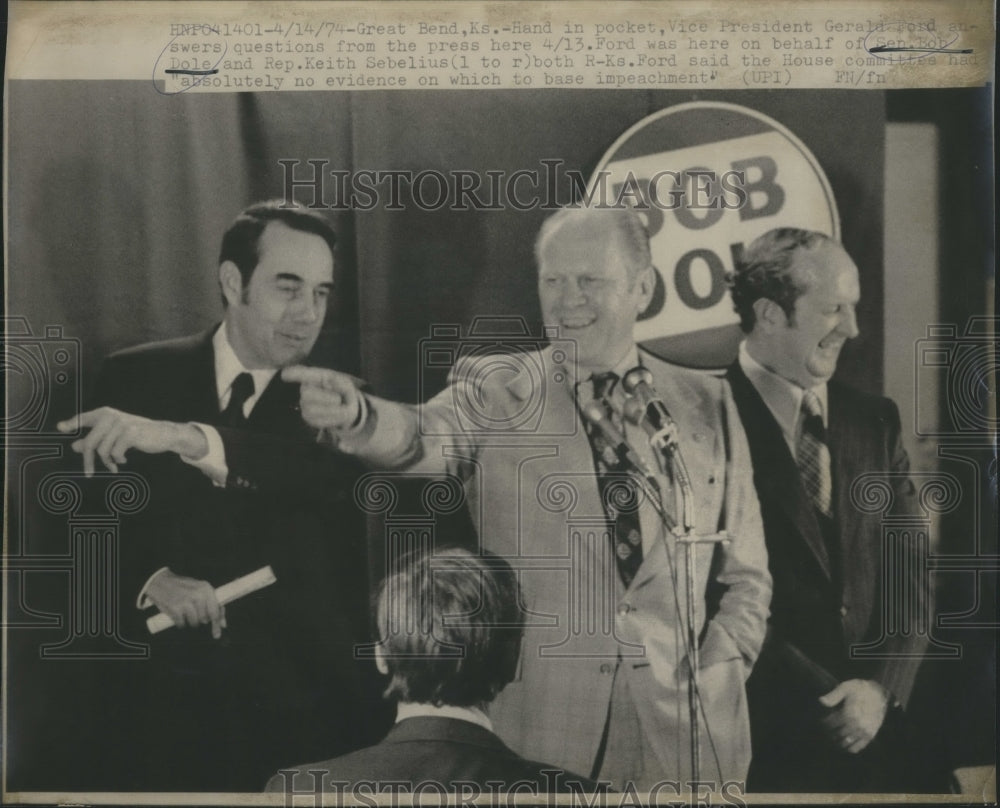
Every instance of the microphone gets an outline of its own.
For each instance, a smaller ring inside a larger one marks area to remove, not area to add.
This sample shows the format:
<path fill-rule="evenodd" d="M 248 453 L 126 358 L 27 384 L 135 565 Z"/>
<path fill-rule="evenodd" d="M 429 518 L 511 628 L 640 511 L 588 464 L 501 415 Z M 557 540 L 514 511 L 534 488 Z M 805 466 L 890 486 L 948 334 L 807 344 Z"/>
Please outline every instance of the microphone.
<path fill-rule="evenodd" d="M 584 416 L 602 432 L 604 436 L 620 459 L 630 464 L 648 478 L 653 477 L 649 467 L 627 442 L 623 434 L 615 426 L 608 417 L 605 408 L 599 400 L 593 400 L 582 405 L 581 410 Z"/>
<path fill-rule="evenodd" d="M 672 451 L 677 448 L 677 427 L 665 406 L 652 385 L 652 373 L 647 369 L 640 366 L 627 371 L 622 380 L 622 386 L 624 391 L 638 400 L 642 414 L 642 422 L 650 436 L 651 442 L 660 447 Z"/>
<path fill-rule="evenodd" d="M 634 395 L 628 395 L 623 404 L 623 415 L 629 422 L 636 426 L 645 426 L 644 419 L 645 415 L 643 406 Z"/>

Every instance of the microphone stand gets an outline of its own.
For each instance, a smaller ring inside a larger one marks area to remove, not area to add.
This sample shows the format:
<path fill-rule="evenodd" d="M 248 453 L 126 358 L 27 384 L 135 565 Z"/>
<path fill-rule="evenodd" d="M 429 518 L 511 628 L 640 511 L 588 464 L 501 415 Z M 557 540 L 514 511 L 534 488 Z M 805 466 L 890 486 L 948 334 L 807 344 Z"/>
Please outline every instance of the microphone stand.
<path fill-rule="evenodd" d="M 674 483 L 675 501 L 680 524 L 666 516 L 661 506 L 656 508 L 667 530 L 673 534 L 677 543 L 684 548 L 686 595 L 687 641 L 689 667 L 688 676 L 688 700 L 690 729 L 692 776 L 694 782 L 700 782 L 699 667 L 700 663 L 695 597 L 696 565 L 696 545 L 729 542 L 729 536 L 725 531 L 713 534 L 696 535 L 695 505 L 690 476 L 680 450 L 676 423 L 663 411 L 664 418 L 657 418 L 659 425 L 654 425 L 648 415 L 650 407 L 640 408 L 641 423 L 649 435 L 650 444 L 655 450 L 663 472 Z"/>
<path fill-rule="evenodd" d="M 671 549 L 665 533 L 671 533 L 685 551 L 687 637 L 686 642 L 689 663 L 688 688 L 692 773 L 693 782 L 700 782 L 699 673 L 699 655 L 696 607 L 694 592 L 696 577 L 696 545 L 721 543 L 730 540 L 726 532 L 702 535 L 696 535 L 694 496 L 689 474 L 679 448 L 676 425 L 661 404 L 656 401 L 647 381 L 643 379 L 632 385 L 626 373 L 623 389 L 639 407 L 626 405 L 626 415 L 636 416 L 649 435 L 650 445 L 655 449 L 662 473 L 674 482 L 676 509 L 680 516 L 680 525 L 665 511 L 660 496 L 660 489 L 654 475 L 642 458 L 630 447 L 623 435 L 615 434 L 604 415 L 604 408 L 594 402 L 581 408 L 584 416 L 602 430 L 615 448 L 615 452 L 628 469 L 628 474 L 649 499 L 665 528 L 664 540 L 667 559 L 671 559 Z M 646 408 L 642 407 L 639 397 L 646 400 Z"/>

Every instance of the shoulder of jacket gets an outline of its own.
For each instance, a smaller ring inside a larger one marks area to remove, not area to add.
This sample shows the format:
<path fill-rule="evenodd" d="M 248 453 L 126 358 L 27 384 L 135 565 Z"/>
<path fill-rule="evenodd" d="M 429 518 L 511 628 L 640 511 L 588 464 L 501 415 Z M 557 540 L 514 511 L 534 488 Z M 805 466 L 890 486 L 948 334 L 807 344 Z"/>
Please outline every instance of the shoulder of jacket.
<path fill-rule="evenodd" d="M 127 363 L 187 356 L 210 339 L 210 334 L 201 333 L 172 339 L 143 343 L 114 352 L 107 357 L 106 362 L 111 363 Z"/>
<path fill-rule="evenodd" d="M 536 351 L 467 355 L 460 358 L 451 371 L 450 380 L 451 384 L 472 385 L 475 394 L 490 399 L 509 397 L 519 400 L 525 400 L 533 396 L 553 373 L 551 358 L 543 351 Z"/>
<path fill-rule="evenodd" d="M 718 399 L 727 392 L 727 384 L 725 377 L 726 369 L 695 369 L 682 366 L 664 360 L 641 348 L 639 352 L 641 363 L 650 370 L 659 384 L 666 383 L 676 387 L 686 388 L 690 392 L 700 396 Z"/>
<path fill-rule="evenodd" d="M 869 413 L 879 417 L 884 417 L 899 411 L 896 404 L 891 398 L 866 392 L 838 381 L 832 380 L 828 384 L 828 396 L 831 407 L 837 406 L 859 414 Z"/>

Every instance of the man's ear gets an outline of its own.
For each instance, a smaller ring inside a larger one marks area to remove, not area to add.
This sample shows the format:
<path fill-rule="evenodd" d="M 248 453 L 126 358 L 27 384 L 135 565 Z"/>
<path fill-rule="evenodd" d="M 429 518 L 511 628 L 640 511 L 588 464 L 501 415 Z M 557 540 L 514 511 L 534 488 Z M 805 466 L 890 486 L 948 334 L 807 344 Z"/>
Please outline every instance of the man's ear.
<path fill-rule="evenodd" d="M 781 306 L 772 300 L 765 298 L 760 298 L 752 304 L 756 320 L 762 329 L 768 332 L 772 332 L 776 329 L 787 324 L 787 316 Z"/>
<path fill-rule="evenodd" d="M 640 312 L 644 311 L 649 305 L 652 299 L 656 284 L 655 270 L 651 264 L 640 271 L 636 281 L 639 285 L 640 305 Z"/>
<path fill-rule="evenodd" d="M 233 306 L 238 304 L 242 301 L 243 291 L 242 273 L 234 262 L 228 260 L 221 263 L 219 267 L 218 274 L 219 281 L 222 293 L 229 305 Z"/>
<path fill-rule="evenodd" d="M 389 675 L 389 668 L 385 659 L 385 653 L 383 644 L 380 642 L 376 643 L 374 652 L 376 668 L 382 675 Z"/>

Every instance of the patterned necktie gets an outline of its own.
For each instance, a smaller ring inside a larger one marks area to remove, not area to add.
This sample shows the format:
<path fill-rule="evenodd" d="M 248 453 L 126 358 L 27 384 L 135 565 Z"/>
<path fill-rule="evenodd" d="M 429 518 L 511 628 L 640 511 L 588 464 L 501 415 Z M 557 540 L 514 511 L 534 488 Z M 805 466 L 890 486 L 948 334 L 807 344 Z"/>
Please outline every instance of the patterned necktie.
<path fill-rule="evenodd" d="M 622 462 L 615 450 L 601 430 L 588 419 L 584 419 L 585 430 L 590 441 L 597 475 L 597 481 L 619 574 L 627 587 L 634 578 L 642 562 L 643 556 L 638 506 L 640 502 L 640 495 L 636 483 L 627 473 L 628 465 Z M 622 416 L 607 401 L 619 377 L 613 372 L 592 375 L 595 398 L 603 406 L 608 417 L 617 429 L 624 434 Z"/>
<path fill-rule="evenodd" d="M 240 372 L 232 382 L 230 400 L 221 415 L 222 424 L 232 427 L 244 426 L 247 422 L 243 409 L 246 402 L 254 393 L 255 387 L 252 375 L 247 372 Z"/>
<path fill-rule="evenodd" d="M 832 517 L 832 485 L 830 453 L 826 443 L 826 431 L 822 417 L 822 407 L 816 394 L 811 391 L 805 391 L 802 401 L 802 428 L 797 445 L 797 463 L 805 488 L 817 510 L 826 517 Z"/>

